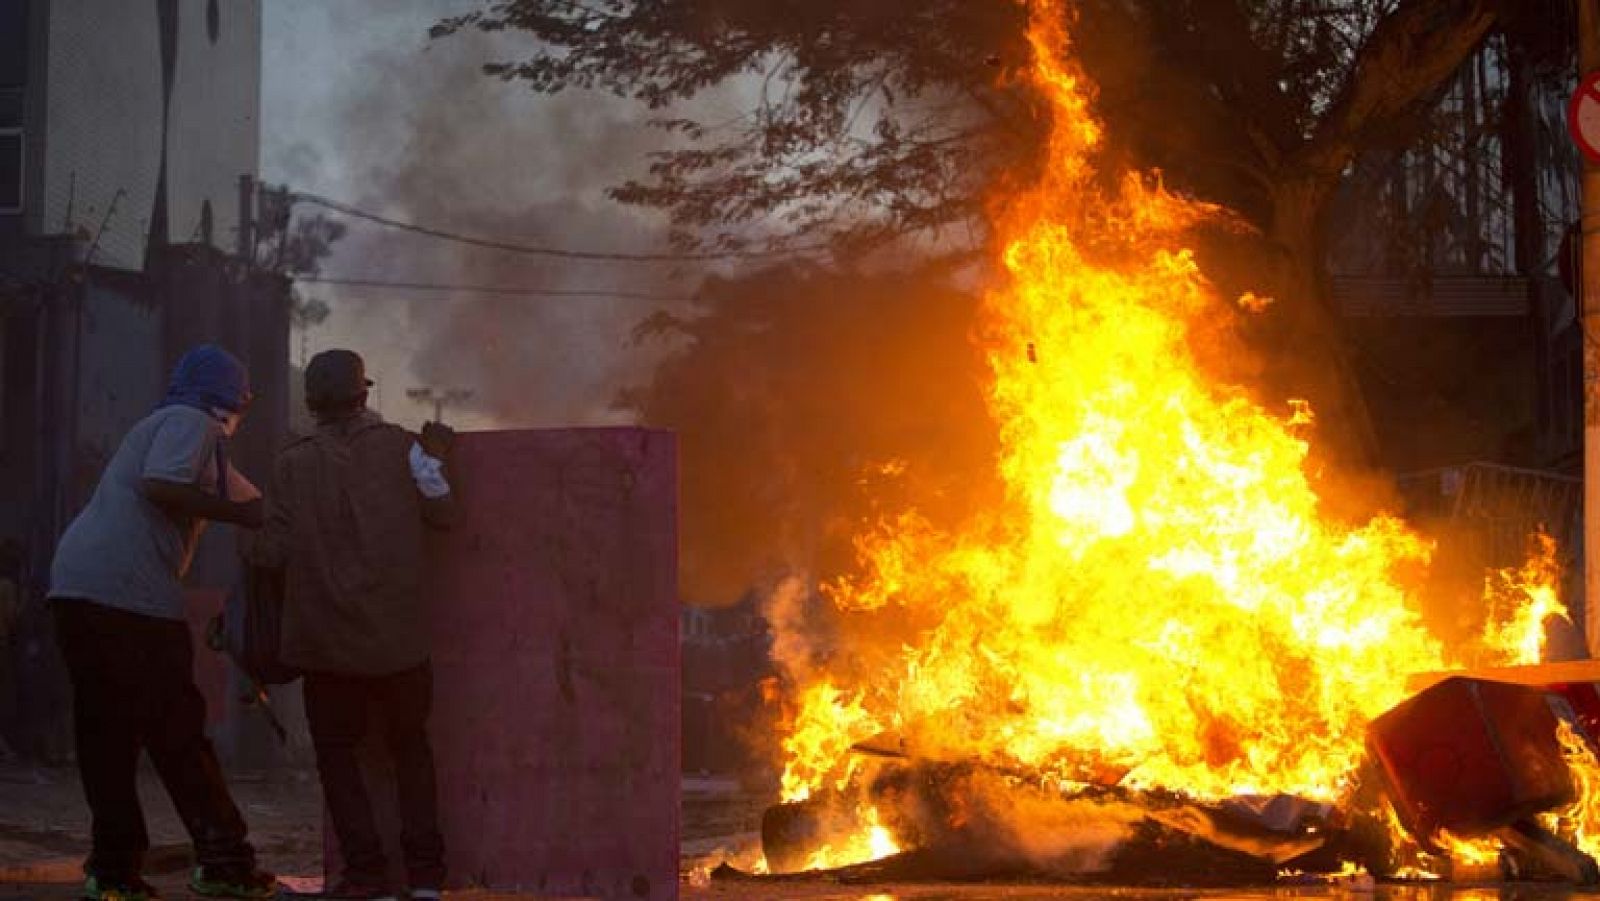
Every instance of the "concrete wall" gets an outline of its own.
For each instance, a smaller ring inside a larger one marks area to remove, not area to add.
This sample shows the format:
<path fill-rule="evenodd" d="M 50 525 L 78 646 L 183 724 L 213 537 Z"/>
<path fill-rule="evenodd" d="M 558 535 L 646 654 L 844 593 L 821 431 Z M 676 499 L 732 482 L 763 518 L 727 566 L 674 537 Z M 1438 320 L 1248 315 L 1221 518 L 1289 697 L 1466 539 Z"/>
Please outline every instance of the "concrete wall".
<path fill-rule="evenodd" d="M 675 436 L 654 430 L 616 428 L 466 434 L 460 437 L 456 481 L 465 521 L 430 546 L 426 582 L 431 597 L 435 692 L 432 726 L 451 885 L 472 884 L 552 895 L 615 898 L 676 898 L 679 822 L 679 664 L 676 544 L 677 465 Z M 381 749 L 372 744 L 370 787 L 386 807 L 391 841 L 395 836 L 391 780 L 384 779 Z"/>
<path fill-rule="evenodd" d="M 45 342 L 44 325 L 37 294 L 18 292 L 0 313 L 0 539 L 26 540 L 30 527 L 31 512 L 38 497 L 38 460 L 41 450 L 38 439 L 42 430 L 40 404 L 36 381 Z"/>
<path fill-rule="evenodd" d="M 160 398 L 169 363 L 161 348 L 162 318 L 146 287 L 129 278 L 118 279 L 108 273 L 101 277 L 91 277 L 85 285 L 79 337 L 77 383 L 77 457 L 74 474 L 83 489 L 77 496 L 86 501 L 88 492 L 129 428 L 152 410 Z"/>
<path fill-rule="evenodd" d="M 0 540 L 20 542 L 27 558 L 20 574 L 25 606 L 2 653 L 8 655 L 10 685 L 0 686 L 0 736 L 24 755 L 59 761 L 69 752 L 69 697 L 43 600 L 51 555 L 60 530 L 92 492 L 101 470 L 129 426 L 149 411 L 156 399 L 163 362 L 159 348 L 160 318 L 140 277 L 114 270 L 94 269 L 69 280 L 14 296 L 4 315 L 5 380 L 0 400 Z"/>

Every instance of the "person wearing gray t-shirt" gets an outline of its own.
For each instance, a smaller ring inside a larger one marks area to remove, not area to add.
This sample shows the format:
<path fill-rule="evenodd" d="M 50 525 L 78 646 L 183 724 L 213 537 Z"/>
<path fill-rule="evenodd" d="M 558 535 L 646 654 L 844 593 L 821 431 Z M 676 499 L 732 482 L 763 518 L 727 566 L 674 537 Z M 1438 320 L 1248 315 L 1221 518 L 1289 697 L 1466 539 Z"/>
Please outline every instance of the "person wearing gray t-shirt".
<path fill-rule="evenodd" d="M 186 510 L 170 510 L 157 505 L 145 490 L 147 480 L 216 493 L 217 477 L 216 452 L 222 441 L 224 424 L 213 415 L 190 406 L 175 405 L 159 408 L 132 427 L 107 467 L 89 503 L 65 532 L 58 546 L 51 572 L 51 596 L 80 599 L 143 615 L 169 620 L 185 619 L 182 583 L 206 520 Z"/>
<path fill-rule="evenodd" d="M 275 879 L 257 868 L 244 821 L 231 798 L 213 748 L 205 733 L 205 702 L 193 678 L 193 645 L 185 617 L 182 584 L 203 526 L 209 519 L 259 529 L 264 515 L 260 493 L 229 464 L 225 446 L 252 398 L 244 365 L 221 348 L 207 345 L 190 350 L 176 366 L 163 404 L 129 430 L 104 471 L 91 499 L 61 537 L 52 563 L 50 592 L 57 636 L 73 685 L 75 738 L 80 775 L 92 816 L 92 849 L 86 864 L 85 897 L 98 901 L 145 901 L 156 896 L 140 872 L 149 842 L 135 781 L 141 751 L 147 752 L 193 841 L 197 865 L 189 885 L 197 893 L 214 897 L 265 898 L 275 894 Z"/>

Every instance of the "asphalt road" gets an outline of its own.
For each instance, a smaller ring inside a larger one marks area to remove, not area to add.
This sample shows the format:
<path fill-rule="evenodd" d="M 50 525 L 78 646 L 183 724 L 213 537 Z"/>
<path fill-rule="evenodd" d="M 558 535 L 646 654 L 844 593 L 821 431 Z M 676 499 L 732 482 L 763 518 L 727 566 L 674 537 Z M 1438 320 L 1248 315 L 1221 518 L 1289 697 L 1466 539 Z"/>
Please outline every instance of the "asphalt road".
<path fill-rule="evenodd" d="M 714 882 L 704 885 L 686 883 L 679 888 L 685 901 L 963 901 L 1031 901 L 1112 898 L 1124 901 L 1234 901 L 1303 898 L 1333 898 L 1364 901 L 1548 901 L 1580 897 L 1600 898 L 1600 892 L 1580 893 L 1548 886 L 1516 885 L 1472 888 L 1437 886 L 1377 886 L 1371 893 L 1327 886 L 1242 890 L 1095 888 L 1033 885 L 842 885 L 820 879 L 789 882 Z M 87 815 L 72 770 L 39 771 L 0 764 L 0 871 L 28 866 L 33 874 L 28 884 L 0 882 L 0 901 L 77 901 L 80 889 L 77 863 L 87 845 Z M 310 874 L 320 870 L 320 801 L 313 775 L 288 775 L 233 779 L 234 795 L 246 814 L 265 865 L 279 873 Z M 685 797 L 685 863 L 719 847 L 737 847 L 757 841 L 750 826 L 758 821 L 760 807 L 738 797 L 718 806 L 687 785 Z M 146 874 L 170 900 L 183 901 L 192 897 L 185 889 L 186 837 L 162 790 L 147 775 L 143 789 L 158 871 Z M 448 892 L 451 901 L 512 901 L 536 896 L 479 891 Z"/>
<path fill-rule="evenodd" d="M 683 898 L 725 901 L 791 901 L 981 901 L 1050 901 L 1054 899 L 1116 899 L 1120 901 L 1263 901 L 1270 899 L 1335 898 L 1350 901 L 1561 901 L 1571 898 L 1600 898 L 1600 891 L 1583 893 L 1560 887 L 1521 885 L 1482 887 L 1411 886 L 1377 886 L 1371 893 L 1326 886 L 1235 890 L 1164 889 L 1160 890 L 1126 888 L 1000 885 L 924 885 L 844 886 L 808 883 L 780 885 L 713 885 L 703 888 L 684 887 Z"/>
<path fill-rule="evenodd" d="M 1331 888 L 1236 890 L 1148 890 L 1036 886 L 944 885 L 845 887 L 820 883 L 790 883 L 782 885 L 715 885 L 703 888 L 683 886 L 681 897 L 689 901 L 897 901 L 1052 901 L 1056 899 L 1116 899 L 1120 901 L 1270 901 L 1304 898 L 1334 898 L 1352 901 L 1563 901 L 1570 898 L 1600 898 L 1600 893 L 1578 893 L 1558 888 L 1524 885 L 1470 888 L 1380 886 L 1371 894 Z M 0 885 L 0 898 L 4 901 L 75 901 L 79 897 L 76 886 L 44 886 Z M 447 892 L 450 901 L 520 901 L 538 896 L 477 891 Z M 179 901 L 193 897 L 183 890 L 181 876 L 156 880 L 168 899 Z"/>

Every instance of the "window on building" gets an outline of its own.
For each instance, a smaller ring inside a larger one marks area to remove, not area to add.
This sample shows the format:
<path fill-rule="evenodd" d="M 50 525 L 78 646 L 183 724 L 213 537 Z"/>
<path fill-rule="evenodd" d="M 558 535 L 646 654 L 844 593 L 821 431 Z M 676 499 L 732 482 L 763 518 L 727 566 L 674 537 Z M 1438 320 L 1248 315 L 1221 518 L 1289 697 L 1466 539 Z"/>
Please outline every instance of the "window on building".
<path fill-rule="evenodd" d="M 0 128 L 0 214 L 21 212 L 23 202 L 23 189 L 24 159 L 23 133 L 21 128 Z"/>
<path fill-rule="evenodd" d="M 11 410 L 9 393 L 15 386 L 9 382 L 7 370 L 7 346 L 10 339 L 10 322 L 5 312 L 0 312 L 0 453 L 8 449 L 7 435 Z"/>
<path fill-rule="evenodd" d="M 27 76 L 28 0 L 0 0 L 0 214 L 18 212 L 22 209 L 23 161 L 23 87 Z"/>
<path fill-rule="evenodd" d="M 25 83 L 27 75 L 28 7 L 30 0 L 0 0 L 0 87 L 18 87 Z"/>

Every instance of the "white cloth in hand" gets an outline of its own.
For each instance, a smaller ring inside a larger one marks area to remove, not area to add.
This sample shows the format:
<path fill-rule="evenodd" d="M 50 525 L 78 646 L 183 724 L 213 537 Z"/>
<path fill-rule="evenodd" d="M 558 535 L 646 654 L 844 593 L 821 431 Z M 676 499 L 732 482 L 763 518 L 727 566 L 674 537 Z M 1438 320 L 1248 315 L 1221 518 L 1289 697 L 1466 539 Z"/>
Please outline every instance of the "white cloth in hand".
<path fill-rule="evenodd" d="M 411 472 L 418 488 L 425 498 L 436 499 L 448 495 L 451 489 L 443 473 L 443 463 L 425 452 L 419 443 L 413 442 L 409 454 Z"/>

